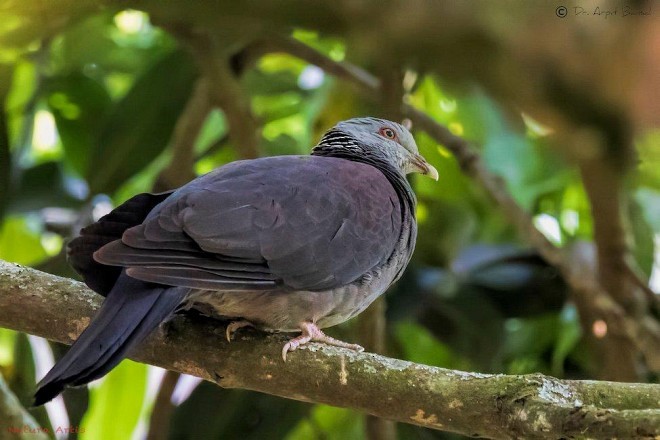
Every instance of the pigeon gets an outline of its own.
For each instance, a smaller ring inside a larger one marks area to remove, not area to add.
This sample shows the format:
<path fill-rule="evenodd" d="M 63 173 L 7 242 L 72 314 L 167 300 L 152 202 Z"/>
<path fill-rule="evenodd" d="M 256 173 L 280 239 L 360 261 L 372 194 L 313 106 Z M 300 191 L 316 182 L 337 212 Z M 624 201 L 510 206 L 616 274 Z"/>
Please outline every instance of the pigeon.
<path fill-rule="evenodd" d="M 216 315 L 232 321 L 227 328 L 227 337 L 246 324 L 269 332 L 301 332 L 282 347 L 282 358 L 310 340 L 361 351 L 362 347 L 332 338 L 321 331 L 356 316 L 400 278 L 413 253 L 417 232 L 415 213 L 416 198 L 405 175 L 416 172 L 438 180 L 438 171 L 421 156 L 409 130 L 399 123 L 367 116 L 343 121 L 327 131 L 309 155 L 277 156 L 231 162 L 171 192 L 136 195 L 87 228 L 68 245 L 68 260 L 89 287 L 105 297 L 101 309 L 73 345 L 39 383 L 34 402 L 36 407 L 54 398 L 67 387 L 83 385 L 108 373 L 156 328 L 180 310 L 210 308 Z"/>

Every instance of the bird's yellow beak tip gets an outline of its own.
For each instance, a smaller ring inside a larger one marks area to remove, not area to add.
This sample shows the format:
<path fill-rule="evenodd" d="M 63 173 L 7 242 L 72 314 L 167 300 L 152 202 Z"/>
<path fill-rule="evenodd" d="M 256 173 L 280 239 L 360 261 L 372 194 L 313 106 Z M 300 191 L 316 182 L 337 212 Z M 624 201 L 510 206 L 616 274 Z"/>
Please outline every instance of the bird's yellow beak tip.
<path fill-rule="evenodd" d="M 439 176 L 437 169 L 431 165 L 420 155 L 415 155 L 412 161 L 415 167 L 419 173 L 427 176 L 431 178 L 436 181 L 438 180 Z"/>
<path fill-rule="evenodd" d="M 438 181 L 439 177 L 439 176 L 438 172 L 436 168 L 429 164 L 427 164 L 427 172 L 424 174 L 436 181 Z"/>

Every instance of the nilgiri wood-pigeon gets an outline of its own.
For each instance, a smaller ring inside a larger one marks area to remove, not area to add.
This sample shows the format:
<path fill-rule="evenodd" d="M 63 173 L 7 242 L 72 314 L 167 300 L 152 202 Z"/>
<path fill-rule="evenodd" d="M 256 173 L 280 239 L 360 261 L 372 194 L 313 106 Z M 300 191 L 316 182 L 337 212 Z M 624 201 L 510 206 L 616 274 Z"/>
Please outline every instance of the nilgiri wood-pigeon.
<path fill-rule="evenodd" d="M 70 349 L 41 381 L 35 396 L 35 406 L 49 401 L 67 386 L 82 385 L 107 373 L 156 327 L 178 309 L 211 308 L 216 314 L 236 321 L 228 327 L 228 338 L 235 329 L 247 324 L 269 331 L 303 332 L 283 346 L 282 356 L 311 340 L 359 350 L 363 348 L 328 337 L 320 329 L 344 322 L 362 311 L 400 277 L 410 259 L 416 239 L 415 197 L 405 175 L 414 171 L 438 179 L 437 171 L 423 159 L 410 132 L 400 124 L 378 118 L 359 118 L 341 122 L 327 132 L 309 156 L 281 156 L 231 162 L 170 193 L 137 195 L 82 231 L 69 245 L 69 260 L 90 288 L 107 297 L 95 318 Z"/>

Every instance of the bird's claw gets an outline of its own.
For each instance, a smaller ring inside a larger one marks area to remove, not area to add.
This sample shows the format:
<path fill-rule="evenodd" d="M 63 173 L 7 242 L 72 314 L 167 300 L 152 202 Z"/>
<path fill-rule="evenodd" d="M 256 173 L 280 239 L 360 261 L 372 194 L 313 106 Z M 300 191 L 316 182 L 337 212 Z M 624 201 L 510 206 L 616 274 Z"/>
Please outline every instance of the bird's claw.
<path fill-rule="evenodd" d="M 253 327 L 253 324 L 250 322 L 245 320 L 242 320 L 238 321 L 234 321 L 228 324 L 226 328 L 226 337 L 228 342 L 231 342 L 233 334 L 239 329 L 245 327 Z"/>
<path fill-rule="evenodd" d="M 290 351 L 294 351 L 299 347 L 310 342 L 321 342 L 330 345 L 350 349 L 359 352 L 363 352 L 364 348 L 357 344 L 348 343 L 328 336 L 319 329 L 315 324 L 308 322 L 300 323 L 302 334 L 286 343 L 282 350 L 282 358 L 286 363 L 287 353 Z"/>
<path fill-rule="evenodd" d="M 174 323 L 174 319 L 171 317 L 162 322 L 158 327 L 158 330 L 160 334 L 163 338 L 169 338 L 172 334 L 176 332 L 175 324 Z"/>

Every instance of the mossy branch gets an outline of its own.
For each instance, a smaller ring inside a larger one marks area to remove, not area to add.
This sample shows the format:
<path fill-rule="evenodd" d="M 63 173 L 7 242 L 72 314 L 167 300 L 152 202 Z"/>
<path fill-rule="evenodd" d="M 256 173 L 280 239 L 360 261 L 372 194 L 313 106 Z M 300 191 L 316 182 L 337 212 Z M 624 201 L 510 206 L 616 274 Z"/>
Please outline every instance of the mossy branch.
<path fill-rule="evenodd" d="M 10 389 L 2 376 L 0 374 L 0 439 L 39 440 L 48 440 L 47 429 L 41 428 L 30 414 L 21 405 L 18 399 Z"/>
<path fill-rule="evenodd" d="M 224 328 L 215 321 L 192 319 L 181 315 L 173 320 L 166 335 L 157 331 L 132 355 L 132 359 L 200 377 L 224 387 L 248 389 L 297 400 L 351 408 L 383 418 L 468 435 L 495 438 L 653 438 L 660 435 L 660 385 L 560 380 L 539 374 L 518 376 L 471 373 L 422 365 L 368 353 L 359 354 L 346 350 L 314 344 L 291 354 L 286 363 L 281 360 L 281 348 L 286 335 L 266 335 L 253 331 L 241 331 L 231 344 L 224 339 Z M 80 283 L 0 260 L 0 326 L 37 335 L 56 341 L 71 343 L 88 324 L 101 303 L 101 298 Z"/>

